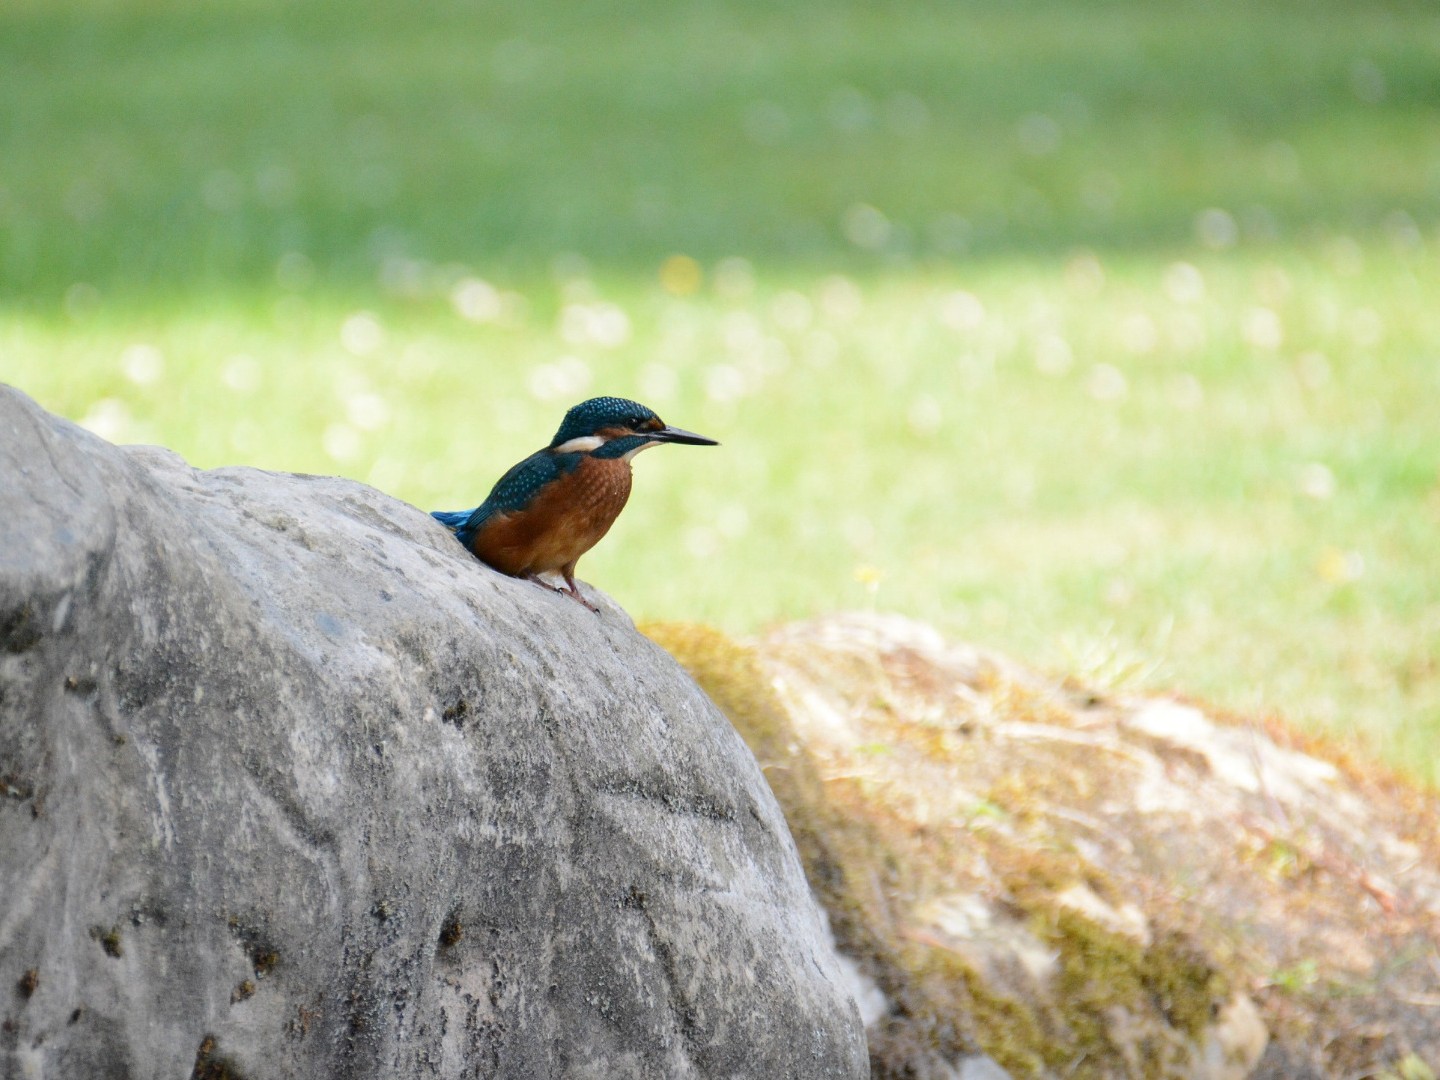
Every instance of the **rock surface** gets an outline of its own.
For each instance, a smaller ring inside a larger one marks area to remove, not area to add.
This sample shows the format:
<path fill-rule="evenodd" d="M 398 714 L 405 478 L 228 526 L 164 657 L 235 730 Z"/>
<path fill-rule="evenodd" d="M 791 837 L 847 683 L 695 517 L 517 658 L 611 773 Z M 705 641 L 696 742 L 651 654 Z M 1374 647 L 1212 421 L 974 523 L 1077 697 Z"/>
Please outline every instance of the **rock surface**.
<path fill-rule="evenodd" d="M 862 1077 L 868 1072 L 863 1030 L 774 798 L 741 739 L 680 669 L 601 597 L 602 614 L 483 569 L 422 512 L 351 481 L 233 469 L 198 472 L 165 450 L 112 448 L 7 389 L 0 392 L 0 1069 L 3 1077 L 521 1077 Z"/>

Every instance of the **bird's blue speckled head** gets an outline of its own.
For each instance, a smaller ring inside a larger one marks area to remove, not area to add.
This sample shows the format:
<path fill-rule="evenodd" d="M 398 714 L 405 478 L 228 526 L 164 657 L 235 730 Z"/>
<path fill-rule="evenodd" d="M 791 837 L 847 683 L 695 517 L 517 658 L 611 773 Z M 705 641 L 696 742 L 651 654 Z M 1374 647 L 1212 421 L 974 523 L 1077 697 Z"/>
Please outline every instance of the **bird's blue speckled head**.
<path fill-rule="evenodd" d="M 615 397 L 596 397 L 580 403 L 569 410 L 550 445 L 555 448 L 575 439 L 596 435 L 606 429 L 622 429 L 628 432 L 659 430 L 666 426 L 652 410 L 636 401 Z"/>
<path fill-rule="evenodd" d="M 664 443 L 696 445 L 719 445 L 715 440 L 678 428 L 668 426 L 648 407 L 627 399 L 612 397 L 600 397 L 588 400 L 570 409 L 550 445 L 550 451 L 561 454 L 589 453 L 601 458 L 621 458 L 628 462 L 639 450 Z"/>

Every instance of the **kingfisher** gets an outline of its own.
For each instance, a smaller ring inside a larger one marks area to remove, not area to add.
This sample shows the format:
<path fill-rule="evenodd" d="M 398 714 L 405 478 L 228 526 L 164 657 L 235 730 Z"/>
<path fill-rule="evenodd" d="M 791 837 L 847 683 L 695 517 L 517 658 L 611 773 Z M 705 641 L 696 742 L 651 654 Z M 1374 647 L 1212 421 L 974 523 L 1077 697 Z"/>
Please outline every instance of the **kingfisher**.
<path fill-rule="evenodd" d="M 559 570 L 568 588 L 556 589 L 598 613 L 599 609 L 583 598 L 574 579 L 577 560 L 604 536 L 628 501 L 632 483 L 631 461 L 639 452 L 664 443 L 711 446 L 720 444 L 710 438 L 666 425 L 654 411 L 634 401 L 615 397 L 596 397 L 570 408 L 550 444 L 511 467 L 497 482 L 483 503 L 473 510 L 431 512 L 471 553 L 495 570 L 552 589 L 538 575 Z"/>

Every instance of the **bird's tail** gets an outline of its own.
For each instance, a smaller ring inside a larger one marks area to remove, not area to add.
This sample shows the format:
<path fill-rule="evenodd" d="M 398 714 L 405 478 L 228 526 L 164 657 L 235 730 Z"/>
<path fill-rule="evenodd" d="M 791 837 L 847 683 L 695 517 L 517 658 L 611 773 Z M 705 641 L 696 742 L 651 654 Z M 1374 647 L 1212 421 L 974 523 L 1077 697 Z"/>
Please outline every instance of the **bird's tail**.
<path fill-rule="evenodd" d="M 453 531 L 459 530 L 474 513 L 474 508 L 470 510 L 462 511 L 431 511 L 431 516 Z"/>
<path fill-rule="evenodd" d="M 452 531 L 460 543 L 468 550 L 473 551 L 477 533 L 483 524 L 494 515 L 494 507 L 488 502 L 471 510 L 454 512 L 442 511 L 434 511 L 430 514 Z"/>

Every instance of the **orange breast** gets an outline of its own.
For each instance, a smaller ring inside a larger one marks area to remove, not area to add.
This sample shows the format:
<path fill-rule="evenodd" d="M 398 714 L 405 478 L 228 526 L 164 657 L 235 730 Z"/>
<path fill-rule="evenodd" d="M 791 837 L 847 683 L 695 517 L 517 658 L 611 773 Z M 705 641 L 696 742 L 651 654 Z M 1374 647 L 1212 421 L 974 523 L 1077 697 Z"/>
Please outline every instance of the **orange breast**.
<path fill-rule="evenodd" d="M 475 554 L 494 568 L 515 576 L 558 570 L 571 565 L 603 537 L 626 504 L 631 488 L 631 469 L 627 462 L 616 459 L 599 459 L 586 455 L 574 471 L 548 487 L 524 510 L 491 519 L 476 537 Z"/>

